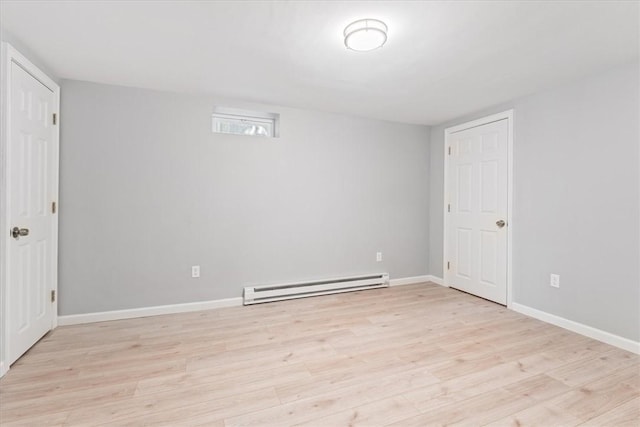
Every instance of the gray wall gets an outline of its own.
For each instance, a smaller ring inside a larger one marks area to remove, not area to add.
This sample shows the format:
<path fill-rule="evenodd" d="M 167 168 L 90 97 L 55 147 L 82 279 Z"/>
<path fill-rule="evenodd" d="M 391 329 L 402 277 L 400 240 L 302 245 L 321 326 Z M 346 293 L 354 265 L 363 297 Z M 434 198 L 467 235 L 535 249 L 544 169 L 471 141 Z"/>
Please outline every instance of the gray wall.
<path fill-rule="evenodd" d="M 595 77 L 521 99 L 431 129 L 430 273 L 442 277 L 443 172 L 444 128 L 514 107 L 514 168 L 513 269 L 514 301 L 525 305 L 634 340 L 640 341 L 640 202 L 639 125 L 640 67 L 634 63 Z M 549 286 L 549 273 L 561 274 L 561 286 L 558 290 Z"/>
<path fill-rule="evenodd" d="M 266 139 L 211 133 L 211 115 L 214 105 L 244 106 L 207 96 L 190 96 L 74 81 L 63 80 L 61 107 L 60 256 L 60 315 L 199 301 L 241 296 L 242 286 L 364 273 L 388 271 L 393 279 L 428 274 L 429 128 L 279 107 L 243 106 L 281 114 L 280 139 Z M 201 279 L 190 278 L 190 265 L 201 265 Z M 383 252 L 383 262 L 375 262 L 375 252 Z"/>
<path fill-rule="evenodd" d="M 72 314 L 241 296 L 242 286 L 386 270 L 395 278 L 427 274 L 442 275 L 443 132 L 446 127 L 510 108 L 515 108 L 513 248 L 514 301 L 525 305 L 635 340 L 640 340 L 640 249 L 639 102 L 638 64 L 632 64 L 613 71 L 482 111 L 431 129 L 280 107 L 243 106 L 282 113 L 281 138 L 273 140 L 211 134 L 210 114 L 214 105 L 244 107 L 237 103 L 204 96 L 189 96 L 63 80 L 60 237 L 60 313 Z M 549 273 L 561 274 L 561 289 L 549 287 Z M 201 264 L 202 278 L 190 279 L 190 265 Z M 384 252 L 384 262 L 375 263 L 375 251 Z"/>

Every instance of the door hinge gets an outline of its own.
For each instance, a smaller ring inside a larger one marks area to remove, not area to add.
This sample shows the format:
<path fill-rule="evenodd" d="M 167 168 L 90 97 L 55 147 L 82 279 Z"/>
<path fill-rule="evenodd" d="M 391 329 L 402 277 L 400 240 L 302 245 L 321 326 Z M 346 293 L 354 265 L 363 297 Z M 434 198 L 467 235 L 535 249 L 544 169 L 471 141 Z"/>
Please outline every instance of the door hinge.
<path fill-rule="evenodd" d="M 448 149 L 448 155 L 451 155 L 451 146 L 449 146 Z"/>
<path fill-rule="evenodd" d="M 55 290 L 51 290 L 51 301 L 52 303 L 56 301 L 56 292 Z"/>
<path fill-rule="evenodd" d="M 56 213 L 57 206 L 55 201 L 53 201 L 51 205 L 51 209 L 53 215 L 54 214 Z"/>
<path fill-rule="evenodd" d="M 448 204 L 448 212 L 451 212 L 451 206 L 452 205 Z"/>
<path fill-rule="evenodd" d="M 57 114 L 55 113 L 53 113 L 53 125 L 56 125 L 57 123 Z"/>
<path fill-rule="evenodd" d="M 447 270 L 450 270 L 450 263 L 448 260 L 447 265 Z"/>

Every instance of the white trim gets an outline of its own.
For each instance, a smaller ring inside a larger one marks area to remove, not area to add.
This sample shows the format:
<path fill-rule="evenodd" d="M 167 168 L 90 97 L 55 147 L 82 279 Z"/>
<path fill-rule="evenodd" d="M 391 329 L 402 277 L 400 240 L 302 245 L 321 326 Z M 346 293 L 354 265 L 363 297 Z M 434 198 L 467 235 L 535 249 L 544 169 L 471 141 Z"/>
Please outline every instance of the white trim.
<path fill-rule="evenodd" d="M 6 123 L 6 113 L 7 97 L 5 88 L 9 86 L 6 70 L 7 44 L 2 42 L 0 46 L 1 54 L 0 67 L 1 87 L 3 90 L 3 94 L 0 98 L 0 118 L 2 125 L 0 128 L 0 230 L 8 230 L 9 226 L 7 221 L 8 205 L 7 207 L 8 199 L 6 196 L 6 162 L 6 142 L 7 138 Z M 0 233 L 0 323 L 5 326 L 0 326 L 0 378 L 8 371 L 4 362 L 9 359 L 6 342 L 8 334 L 7 333 L 5 317 L 6 298 L 5 291 L 7 280 L 7 273 L 6 268 L 7 260 L 5 255 L 8 241 L 4 233 Z"/>
<path fill-rule="evenodd" d="M 443 278 L 432 275 L 429 276 L 429 281 L 433 283 L 437 284 L 441 286 L 448 287 L 444 282 Z"/>
<path fill-rule="evenodd" d="M 441 278 L 431 275 L 424 275 L 420 276 L 408 277 L 403 278 L 391 279 L 389 283 L 391 287 L 395 286 L 399 286 L 413 284 L 429 282 L 435 283 L 439 285 L 443 285 L 443 282 Z"/>
<path fill-rule="evenodd" d="M 107 321 L 128 319 L 168 314 L 173 314 L 207 310 L 225 307 L 243 306 L 243 299 L 240 297 L 199 302 L 157 306 L 111 311 L 59 316 L 57 320 L 58 325 L 63 326 Z M 443 279 L 430 275 L 419 276 L 393 279 L 389 281 L 390 286 L 397 286 L 420 283 L 430 282 L 441 284 Z"/>
<path fill-rule="evenodd" d="M 431 276 L 427 275 L 420 276 L 408 277 L 402 278 L 392 279 L 388 282 L 390 287 L 406 285 L 413 284 L 422 283 L 430 281 Z"/>
<path fill-rule="evenodd" d="M 448 187 L 449 163 L 448 148 L 450 145 L 450 138 L 452 134 L 460 131 L 506 119 L 508 123 L 507 160 L 507 253 L 507 295 L 506 304 L 509 309 L 513 302 L 512 298 L 513 294 L 512 287 L 513 277 L 512 258 L 513 244 L 512 246 L 513 226 L 512 216 L 513 210 L 513 144 L 514 110 L 511 109 L 506 111 L 451 127 L 445 129 L 444 156 L 444 163 L 443 234 L 443 274 L 442 285 L 448 287 L 450 282 L 447 271 L 448 243 L 447 235 L 448 225 L 447 207 L 449 196 Z"/>
<path fill-rule="evenodd" d="M 558 316 L 514 302 L 512 302 L 511 309 L 517 312 L 560 327 L 588 337 L 611 345 L 640 355 L 640 343 L 602 330 Z"/>
<path fill-rule="evenodd" d="M 503 112 L 497 113 L 474 120 L 450 127 L 445 129 L 445 134 L 450 134 L 455 133 L 472 128 L 495 122 L 506 119 L 512 119 L 513 115 L 513 109 L 511 109 Z"/>
<path fill-rule="evenodd" d="M 511 308 L 513 301 L 513 251 L 513 230 L 514 226 L 513 219 L 514 185 L 513 183 L 514 169 L 514 158 L 513 154 L 514 134 L 514 109 L 508 111 L 508 152 L 507 156 L 508 162 L 508 171 L 507 210 L 508 208 L 507 217 L 507 307 Z"/>
<path fill-rule="evenodd" d="M 157 306 L 111 311 L 58 316 L 58 325 L 63 326 L 117 320 L 129 319 L 159 315 L 192 312 L 227 307 L 243 306 L 243 299 L 240 297 L 232 298 L 199 302 Z M 397 286 L 420 283 L 431 282 L 441 285 L 443 279 L 430 275 L 419 276 L 393 279 L 389 281 L 390 286 Z"/>
<path fill-rule="evenodd" d="M 129 319 L 160 315 L 193 312 L 228 307 L 242 306 L 242 297 L 232 298 L 179 304 L 156 306 L 131 309 L 109 311 L 59 316 L 58 319 L 58 325 L 62 326 L 117 320 Z"/>
<path fill-rule="evenodd" d="M 15 63 L 53 92 L 54 104 L 52 113 L 56 113 L 58 118 L 53 139 L 54 155 L 55 159 L 52 174 L 54 178 L 54 185 L 52 197 L 59 205 L 58 185 L 59 175 L 59 140 L 60 118 L 59 110 L 60 100 L 60 87 L 42 71 L 7 42 L 2 42 L 1 48 L 2 54 L 1 67 L 3 95 L 2 100 L 2 133 L 0 137 L 0 192 L 3 196 L 0 202 L 0 230 L 7 230 L 11 227 L 8 222 L 10 207 L 9 156 L 9 147 L 8 138 L 10 134 L 11 63 Z M 0 376 L 9 369 L 8 363 L 9 357 L 9 327 L 8 310 L 9 306 L 8 283 L 8 254 L 9 234 L 2 232 L 0 236 L 0 288 L 0 323 L 4 324 L 0 340 Z M 52 223 L 52 257 L 54 261 L 52 267 L 52 288 L 58 295 L 57 263 L 58 251 L 58 214 L 56 214 Z M 57 326 L 57 301 L 52 308 L 52 321 L 51 330 Z"/>

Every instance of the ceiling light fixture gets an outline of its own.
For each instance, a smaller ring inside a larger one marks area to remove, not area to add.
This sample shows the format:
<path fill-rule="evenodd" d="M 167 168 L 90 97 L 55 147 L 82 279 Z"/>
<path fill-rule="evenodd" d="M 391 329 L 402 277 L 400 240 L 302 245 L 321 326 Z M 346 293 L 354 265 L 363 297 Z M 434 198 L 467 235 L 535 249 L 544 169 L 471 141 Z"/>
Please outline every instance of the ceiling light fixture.
<path fill-rule="evenodd" d="M 362 52 L 374 50 L 383 46 L 387 40 L 387 33 L 388 29 L 385 23 L 376 19 L 362 19 L 353 22 L 346 27 L 344 31 L 344 40 L 345 46 L 349 49 Z"/>

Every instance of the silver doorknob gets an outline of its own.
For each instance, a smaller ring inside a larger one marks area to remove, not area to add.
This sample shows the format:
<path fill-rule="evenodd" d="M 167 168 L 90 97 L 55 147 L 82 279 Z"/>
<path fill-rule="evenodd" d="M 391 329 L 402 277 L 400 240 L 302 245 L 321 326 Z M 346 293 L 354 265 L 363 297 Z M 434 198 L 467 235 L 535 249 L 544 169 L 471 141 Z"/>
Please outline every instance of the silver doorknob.
<path fill-rule="evenodd" d="M 29 229 L 25 228 L 21 228 L 15 227 L 11 230 L 11 234 L 13 238 L 18 239 L 19 239 L 20 236 L 28 236 L 29 234 Z"/>
<path fill-rule="evenodd" d="M 497 222 L 496 220 L 496 224 L 499 228 L 503 228 L 506 224 L 507 223 L 503 220 L 498 220 Z"/>

